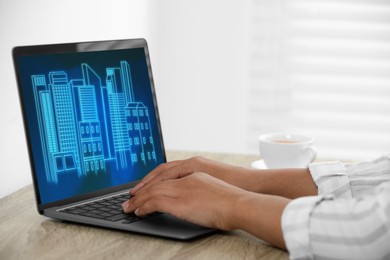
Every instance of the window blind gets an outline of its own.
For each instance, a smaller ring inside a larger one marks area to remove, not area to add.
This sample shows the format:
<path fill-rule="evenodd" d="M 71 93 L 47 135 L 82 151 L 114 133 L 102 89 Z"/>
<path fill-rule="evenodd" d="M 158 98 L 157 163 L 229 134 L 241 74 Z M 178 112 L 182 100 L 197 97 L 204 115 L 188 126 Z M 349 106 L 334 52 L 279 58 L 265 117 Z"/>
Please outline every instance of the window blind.
<path fill-rule="evenodd" d="M 250 85 L 247 98 L 247 150 L 255 151 L 257 147 L 253 141 L 260 133 L 275 132 L 288 132 L 306 134 L 314 137 L 319 150 L 319 157 L 326 159 L 347 159 L 358 160 L 370 158 L 390 151 L 390 2 L 382 0 L 252 0 L 252 9 L 250 51 Z"/>

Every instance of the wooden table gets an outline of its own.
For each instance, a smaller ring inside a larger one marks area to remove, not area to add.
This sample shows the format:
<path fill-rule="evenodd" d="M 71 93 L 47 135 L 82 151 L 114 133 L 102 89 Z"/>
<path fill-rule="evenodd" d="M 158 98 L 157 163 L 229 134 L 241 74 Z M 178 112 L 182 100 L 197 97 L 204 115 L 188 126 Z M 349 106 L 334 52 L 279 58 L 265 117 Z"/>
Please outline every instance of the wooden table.
<path fill-rule="evenodd" d="M 142 259 L 270 259 L 288 259 L 287 253 L 266 244 L 260 240 L 242 231 L 223 232 L 190 242 L 181 242 L 135 234 L 75 224 L 71 224 L 43 217 L 37 213 L 32 185 L 29 185 L 0 200 L 0 259 Z M 224 162 L 249 167 L 250 163 L 259 158 L 249 155 L 213 154 L 205 153 L 167 152 L 168 160 L 182 159 L 197 155 L 201 155 Z"/>

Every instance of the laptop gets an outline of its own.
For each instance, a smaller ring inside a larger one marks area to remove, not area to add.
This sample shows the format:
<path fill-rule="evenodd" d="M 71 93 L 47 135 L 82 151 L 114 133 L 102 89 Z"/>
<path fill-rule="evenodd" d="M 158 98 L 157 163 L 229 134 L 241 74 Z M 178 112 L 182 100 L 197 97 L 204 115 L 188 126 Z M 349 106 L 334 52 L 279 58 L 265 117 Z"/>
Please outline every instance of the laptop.
<path fill-rule="evenodd" d="M 167 214 L 157 213 L 141 218 L 133 214 L 125 214 L 120 205 L 129 198 L 129 190 L 158 165 L 166 162 L 166 158 L 147 43 L 144 39 L 103 41 L 15 47 L 12 51 L 28 148 L 33 182 L 38 212 L 44 216 L 60 220 L 181 240 L 189 240 L 213 232 L 213 230 L 186 222 Z"/>

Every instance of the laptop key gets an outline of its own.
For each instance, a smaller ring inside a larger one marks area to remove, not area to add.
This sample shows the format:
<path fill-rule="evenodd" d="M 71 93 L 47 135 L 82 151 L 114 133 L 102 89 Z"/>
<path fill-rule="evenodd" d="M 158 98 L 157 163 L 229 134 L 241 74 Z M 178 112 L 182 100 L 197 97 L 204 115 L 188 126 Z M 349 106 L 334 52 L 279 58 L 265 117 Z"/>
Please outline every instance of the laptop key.
<path fill-rule="evenodd" d="M 101 219 L 105 218 L 103 217 L 105 216 L 101 216 L 95 213 L 87 212 L 85 212 L 78 215 L 89 217 Z"/>
<path fill-rule="evenodd" d="M 106 207 L 109 209 L 111 209 L 118 210 L 118 206 L 116 205 L 111 205 Z"/>
<path fill-rule="evenodd" d="M 116 214 L 124 213 L 122 212 L 124 211 L 117 209 L 119 210 L 111 210 L 107 212 L 110 212 Z"/>
<path fill-rule="evenodd" d="M 86 212 L 87 212 L 87 210 L 79 209 L 69 209 L 64 212 L 74 214 L 80 214 Z"/>
<path fill-rule="evenodd" d="M 140 219 L 140 218 L 133 214 L 126 218 L 125 219 L 122 223 L 127 224 L 132 223 Z"/>
<path fill-rule="evenodd" d="M 96 210 L 95 209 L 94 207 L 86 206 L 87 207 L 83 207 L 82 209 L 90 211 L 92 210 Z"/>
<path fill-rule="evenodd" d="M 109 206 L 102 206 L 104 207 L 96 208 L 95 209 L 95 210 L 102 211 L 106 211 L 113 210 L 107 207 Z"/>
<path fill-rule="evenodd" d="M 109 212 L 102 212 L 104 213 L 100 213 L 99 215 L 104 217 L 105 218 L 113 216 L 115 214 L 113 214 Z"/>
<path fill-rule="evenodd" d="M 105 211 L 101 210 L 96 209 L 94 210 L 89 211 L 90 213 L 99 214 L 104 212 Z"/>
<path fill-rule="evenodd" d="M 95 207 L 100 207 L 102 206 L 95 202 L 93 203 L 89 203 L 88 206 L 90 207 L 97 208 Z"/>

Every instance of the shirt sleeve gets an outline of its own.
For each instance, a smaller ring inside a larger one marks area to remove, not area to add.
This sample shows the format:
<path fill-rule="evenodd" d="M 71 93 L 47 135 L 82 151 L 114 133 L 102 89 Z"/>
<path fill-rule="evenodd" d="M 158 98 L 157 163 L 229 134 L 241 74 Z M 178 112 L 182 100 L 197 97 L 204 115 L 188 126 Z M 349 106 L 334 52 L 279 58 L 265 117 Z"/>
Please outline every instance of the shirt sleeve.
<path fill-rule="evenodd" d="M 389 179 L 390 171 L 389 156 L 384 156 L 372 161 L 345 165 L 339 162 L 313 164 L 309 166 L 313 179 L 318 187 L 319 196 L 304 197 L 291 201 L 284 210 L 282 217 L 282 228 L 285 241 L 291 259 L 390 259 L 390 183 Z"/>
<path fill-rule="evenodd" d="M 385 155 L 374 160 L 350 164 L 344 164 L 340 162 L 330 162 L 311 164 L 308 166 L 313 179 L 318 188 L 318 194 L 332 194 L 337 198 L 357 198 L 359 197 L 373 194 L 376 187 L 382 183 L 390 181 L 390 155 Z"/>

